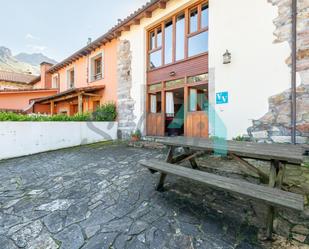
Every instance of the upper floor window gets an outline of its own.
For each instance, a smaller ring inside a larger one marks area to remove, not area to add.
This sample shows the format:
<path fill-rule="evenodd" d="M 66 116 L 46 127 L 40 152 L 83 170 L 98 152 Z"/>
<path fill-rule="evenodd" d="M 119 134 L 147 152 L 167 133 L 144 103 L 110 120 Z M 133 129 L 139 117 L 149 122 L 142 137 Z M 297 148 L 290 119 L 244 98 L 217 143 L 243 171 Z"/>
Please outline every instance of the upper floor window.
<path fill-rule="evenodd" d="M 152 30 L 149 34 L 149 68 L 151 69 L 156 68 L 162 66 L 162 36 L 163 38 L 162 31 L 162 27 L 160 26 Z"/>
<path fill-rule="evenodd" d="M 188 55 L 189 57 L 203 53 L 208 51 L 208 4 L 204 4 L 200 5 L 190 10 L 189 27 L 190 27 L 189 31 L 188 40 Z"/>
<path fill-rule="evenodd" d="M 99 80 L 103 78 L 103 57 L 102 53 L 99 54 L 91 58 L 90 63 L 91 63 L 90 70 L 91 81 L 94 81 Z"/>
<path fill-rule="evenodd" d="M 75 84 L 75 73 L 74 68 L 67 70 L 67 78 L 68 88 L 74 88 Z"/>
<path fill-rule="evenodd" d="M 148 53 L 149 69 L 153 69 L 180 61 L 196 55 L 202 54 L 208 52 L 208 2 L 204 2 L 188 8 L 160 23 L 157 27 L 150 30 L 148 34 Z"/>
<path fill-rule="evenodd" d="M 58 88 L 59 86 L 59 84 L 58 75 L 56 75 L 52 77 L 52 88 Z"/>

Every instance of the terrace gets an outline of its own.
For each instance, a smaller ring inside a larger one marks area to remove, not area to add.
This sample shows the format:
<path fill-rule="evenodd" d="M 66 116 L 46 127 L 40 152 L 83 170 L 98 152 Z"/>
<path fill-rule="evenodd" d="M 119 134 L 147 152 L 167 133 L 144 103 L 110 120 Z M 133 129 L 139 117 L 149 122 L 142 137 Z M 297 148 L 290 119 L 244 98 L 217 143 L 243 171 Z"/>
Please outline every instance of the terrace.
<path fill-rule="evenodd" d="M 123 144 L 103 143 L 66 149 L 3 161 L 0 164 L 0 206 L 0 243 L 3 248 L 125 248 L 262 248 L 258 238 L 258 229 L 247 222 L 253 207 L 245 198 L 234 201 L 236 197 L 207 187 L 201 184 L 170 176 L 167 186 L 168 191 L 162 193 L 155 191 L 156 179 L 149 176 L 149 172 L 136 163 L 141 159 L 160 158 L 163 151 L 128 147 Z M 256 210 L 263 210 L 257 202 Z M 255 214 L 257 222 L 261 214 Z"/>

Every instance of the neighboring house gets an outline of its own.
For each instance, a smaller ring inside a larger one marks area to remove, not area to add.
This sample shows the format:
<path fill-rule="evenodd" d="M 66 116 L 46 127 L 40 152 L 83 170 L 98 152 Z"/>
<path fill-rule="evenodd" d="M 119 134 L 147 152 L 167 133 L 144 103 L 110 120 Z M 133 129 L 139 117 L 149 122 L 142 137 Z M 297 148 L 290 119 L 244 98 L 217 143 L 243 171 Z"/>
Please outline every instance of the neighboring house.
<path fill-rule="evenodd" d="M 61 62 L 55 65 L 47 65 L 41 73 L 41 77 L 36 84 L 37 87 L 44 85 L 49 88 L 58 89 L 59 93 L 36 101 L 33 111 L 38 113 L 37 109 L 41 110 L 43 109 L 50 114 L 62 114 L 73 115 L 77 113 L 89 112 L 93 112 L 96 108 L 104 103 L 111 102 L 117 103 L 117 80 L 116 76 L 117 58 L 117 40 L 103 36 L 96 41 L 88 45 Z"/>
<path fill-rule="evenodd" d="M 291 142 L 291 82 L 290 61 L 291 49 L 287 41 L 291 41 L 291 0 L 240 0 L 236 2 L 228 0 L 153 0 L 120 22 L 105 34 L 56 65 L 45 64 L 41 65 L 41 76 L 32 81 L 34 89 L 44 88 L 59 90 L 56 94 L 35 101 L 32 111 L 38 112 L 43 110 L 47 113 L 64 113 L 71 115 L 80 112 L 93 111 L 100 104 L 110 101 L 117 103 L 119 128 L 119 133 L 122 138 L 129 137 L 133 130 L 140 129 L 144 135 L 160 136 L 181 135 L 192 137 L 203 137 L 216 136 L 230 139 L 239 135 L 248 134 L 262 142 Z M 308 33 L 305 11 L 309 7 L 306 0 L 298 0 L 298 14 L 297 51 L 298 72 L 296 109 L 297 115 L 296 125 L 298 142 L 306 142 L 309 135 L 309 63 L 309 54 L 307 45 Z"/>
<path fill-rule="evenodd" d="M 28 89 L 32 88 L 32 85 L 30 83 L 32 80 L 36 78 L 36 76 L 30 74 L 26 74 L 0 70 L 0 91 L 4 90 L 19 89 Z"/>
<path fill-rule="evenodd" d="M 44 88 L 38 88 L 34 89 L 35 83 L 38 77 L 30 74 L 26 74 L 4 71 L 0 71 L 0 111 L 26 112 L 31 111 L 31 100 L 40 98 L 55 94 L 58 90 L 52 90 Z"/>

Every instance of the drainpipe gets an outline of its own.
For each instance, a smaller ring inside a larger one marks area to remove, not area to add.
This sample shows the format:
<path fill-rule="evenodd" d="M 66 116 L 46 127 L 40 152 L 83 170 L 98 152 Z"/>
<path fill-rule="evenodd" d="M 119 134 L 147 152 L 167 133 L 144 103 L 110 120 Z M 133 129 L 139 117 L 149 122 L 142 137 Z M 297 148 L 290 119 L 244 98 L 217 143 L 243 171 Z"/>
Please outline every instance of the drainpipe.
<path fill-rule="evenodd" d="M 292 66 L 291 77 L 291 140 L 293 144 L 296 144 L 296 71 L 297 57 L 296 59 L 297 53 L 297 0 L 292 0 L 292 30 L 291 35 L 292 35 L 291 39 L 292 41 L 292 63 L 291 68 Z"/>

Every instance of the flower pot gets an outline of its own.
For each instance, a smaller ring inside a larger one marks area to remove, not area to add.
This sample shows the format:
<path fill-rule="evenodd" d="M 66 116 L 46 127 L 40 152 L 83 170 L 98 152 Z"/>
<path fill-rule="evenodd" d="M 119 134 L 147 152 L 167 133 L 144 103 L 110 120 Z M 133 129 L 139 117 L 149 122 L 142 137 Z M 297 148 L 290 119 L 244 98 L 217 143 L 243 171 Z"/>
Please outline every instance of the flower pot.
<path fill-rule="evenodd" d="M 139 141 L 139 137 L 137 136 L 132 136 L 131 139 L 131 141 L 135 142 Z"/>

